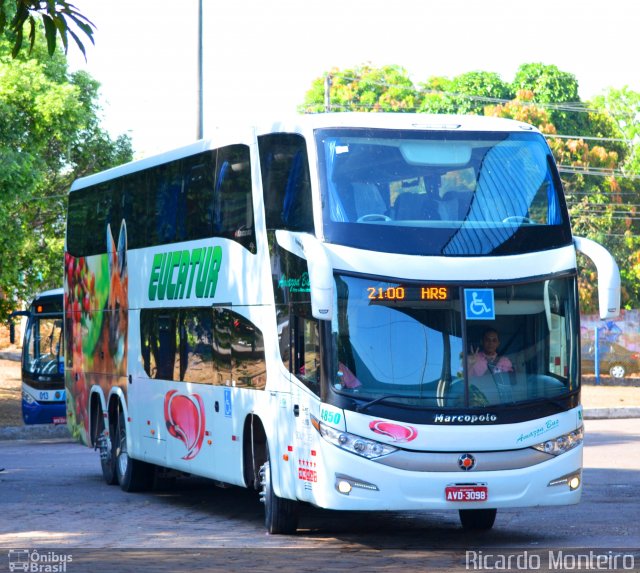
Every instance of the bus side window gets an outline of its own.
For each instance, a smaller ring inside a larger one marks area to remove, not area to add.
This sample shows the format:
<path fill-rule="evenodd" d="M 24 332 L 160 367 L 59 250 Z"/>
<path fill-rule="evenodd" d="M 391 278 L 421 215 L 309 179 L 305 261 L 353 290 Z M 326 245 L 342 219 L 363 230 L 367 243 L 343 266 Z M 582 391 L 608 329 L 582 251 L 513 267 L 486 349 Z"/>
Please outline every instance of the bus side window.
<path fill-rule="evenodd" d="M 302 136 L 294 134 L 273 134 L 258 137 L 264 194 L 264 202 L 266 213 L 267 230 L 282 229 L 314 233 L 311 188 L 306 143 Z"/>
<path fill-rule="evenodd" d="M 214 334 L 213 339 L 213 366 L 214 370 L 213 385 L 231 386 L 232 378 L 232 321 L 230 313 L 226 310 L 221 308 L 215 308 L 213 311 L 214 316 L 213 327 Z"/>
<path fill-rule="evenodd" d="M 178 349 L 178 313 L 174 311 L 162 311 L 142 309 L 141 314 L 141 329 L 143 365 L 148 376 L 154 379 L 179 380 L 180 360 Z"/>
<path fill-rule="evenodd" d="M 151 193 L 155 198 L 155 204 L 153 205 L 155 222 L 151 230 L 152 244 L 167 244 L 177 241 L 177 225 L 180 212 L 178 201 L 182 195 L 183 182 L 181 162 L 176 162 L 159 166 L 153 169 L 152 174 L 151 189 L 156 191 Z"/>
<path fill-rule="evenodd" d="M 236 241 L 252 252 L 256 252 L 252 194 L 251 168 L 249 147 L 245 145 L 232 145 L 218 150 L 214 195 L 215 199 L 214 214 L 214 235 L 227 238 Z"/>
<path fill-rule="evenodd" d="M 266 364 L 264 350 L 264 343 L 262 333 L 250 321 L 239 315 L 233 313 L 232 346 L 232 369 L 234 386 L 257 389 L 264 389 L 266 382 Z"/>
<path fill-rule="evenodd" d="M 86 235 L 83 231 L 86 227 L 86 223 L 89 219 L 90 198 L 85 190 L 80 190 L 70 193 L 68 201 L 67 240 L 67 249 L 70 254 L 75 257 L 84 256 L 86 249 L 85 241 Z"/>
<path fill-rule="evenodd" d="M 214 168 L 213 155 L 210 153 L 198 155 L 185 161 L 185 181 L 183 203 L 184 220 L 181 240 L 194 240 L 211 236 L 213 232 L 213 190 Z"/>
<path fill-rule="evenodd" d="M 320 395 L 320 354 L 319 331 L 318 321 L 314 319 L 309 319 L 298 316 L 293 317 L 294 322 L 293 345 L 293 361 L 292 365 L 295 376 L 300 380 L 316 394 Z"/>
<path fill-rule="evenodd" d="M 276 313 L 278 340 L 280 355 L 283 363 L 288 370 L 291 371 L 291 339 L 290 316 L 289 305 L 276 305 Z"/>
<path fill-rule="evenodd" d="M 148 237 L 152 236 L 150 230 L 153 226 L 154 222 L 153 215 L 153 207 L 149 205 L 149 187 L 148 182 L 150 175 L 145 172 L 140 172 L 123 177 L 122 185 L 123 201 L 122 216 L 126 222 L 127 228 L 127 245 L 129 249 L 134 249 L 149 246 Z"/>
<path fill-rule="evenodd" d="M 213 314 L 210 308 L 186 308 L 180 311 L 180 361 L 181 367 L 180 380 L 185 382 L 204 383 L 210 384 L 213 376 Z"/>
<path fill-rule="evenodd" d="M 87 256 L 106 252 L 106 226 L 109 219 L 110 204 L 111 200 L 108 184 L 104 184 L 93 188 L 80 189 L 70 194 L 69 199 L 69 211 L 67 233 L 68 252 L 75 257 Z"/>

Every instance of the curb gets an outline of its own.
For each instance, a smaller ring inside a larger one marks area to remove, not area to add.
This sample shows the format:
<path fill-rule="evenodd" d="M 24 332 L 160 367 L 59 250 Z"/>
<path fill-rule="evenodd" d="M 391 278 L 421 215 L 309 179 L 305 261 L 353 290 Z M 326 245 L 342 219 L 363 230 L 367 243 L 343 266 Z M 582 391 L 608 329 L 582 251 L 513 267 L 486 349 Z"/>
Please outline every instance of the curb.
<path fill-rule="evenodd" d="M 613 419 L 634 418 L 640 418 L 640 407 L 620 407 L 616 408 L 595 408 L 585 409 L 583 412 L 583 418 L 589 420 Z"/>
<path fill-rule="evenodd" d="M 43 424 L 39 425 L 0 427 L 0 441 L 11 440 L 56 440 L 65 439 L 73 441 L 66 425 L 51 425 Z M 619 419 L 632 418 L 640 418 L 640 407 L 627 407 L 625 408 L 592 408 L 583 410 L 583 419 L 588 420 Z"/>
<path fill-rule="evenodd" d="M 65 439 L 72 440 L 71 436 L 66 425 L 39 424 L 35 425 L 31 425 L 0 427 L 0 441 L 7 440 L 54 440 Z"/>
<path fill-rule="evenodd" d="M 21 353 L 18 351 L 0 351 L 0 359 L 20 362 L 21 360 Z"/>

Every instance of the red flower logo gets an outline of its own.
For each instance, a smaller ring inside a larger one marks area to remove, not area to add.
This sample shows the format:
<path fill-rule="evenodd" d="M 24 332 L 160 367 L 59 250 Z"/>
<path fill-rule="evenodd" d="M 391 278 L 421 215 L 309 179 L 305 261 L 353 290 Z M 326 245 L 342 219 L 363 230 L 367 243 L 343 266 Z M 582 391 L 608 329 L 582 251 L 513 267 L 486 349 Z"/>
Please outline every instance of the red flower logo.
<path fill-rule="evenodd" d="M 389 437 L 395 442 L 409 442 L 413 440 L 417 437 L 417 431 L 414 427 L 396 424 L 380 420 L 377 420 L 370 422 L 369 427 L 373 432 Z"/>
<path fill-rule="evenodd" d="M 200 452 L 205 432 L 205 413 L 203 401 L 198 394 L 179 394 L 177 390 L 172 390 L 165 395 L 164 408 L 164 416 L 169 434 L 183 442 L 187 449 L 187 454 L 182 458 L 188 460 L 192 459 Z"/>

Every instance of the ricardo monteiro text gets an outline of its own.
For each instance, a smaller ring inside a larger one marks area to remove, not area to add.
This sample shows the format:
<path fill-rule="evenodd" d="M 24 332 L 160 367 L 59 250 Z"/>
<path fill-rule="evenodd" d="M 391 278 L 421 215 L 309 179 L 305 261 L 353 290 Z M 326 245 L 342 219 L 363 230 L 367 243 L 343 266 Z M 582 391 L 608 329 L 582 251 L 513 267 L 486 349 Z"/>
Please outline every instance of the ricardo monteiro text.
<path fill-rule="evenodd" d="M 466 569 L 482 571 L 529 571 L 533 570 L 584 571 L 635 571 L 635 556 L 631 554 L 611 551 L 599 552 L 591 550 L 583 552 L 556 550 L 544 553 L 534 553 L 527 551 L 516 553 L 488 553 L 481 551 L 466 551 Z"/>

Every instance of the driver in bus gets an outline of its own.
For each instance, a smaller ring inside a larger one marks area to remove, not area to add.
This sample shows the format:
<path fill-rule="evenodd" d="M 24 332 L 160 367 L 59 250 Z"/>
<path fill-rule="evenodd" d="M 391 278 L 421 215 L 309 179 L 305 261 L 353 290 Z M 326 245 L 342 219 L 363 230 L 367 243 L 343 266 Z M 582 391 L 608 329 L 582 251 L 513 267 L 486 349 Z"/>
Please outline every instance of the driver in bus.
<path fill-rule="evenodd" d="M 471 352 L 467 359 L 467 365 L 468 371 L 471 376 L 482 376 L 489 373 L 492 374 L 513 372 L 513 367 L 512 363 L 508 357 L 499 355 L 498 350 L 500 343 L 499 335 L 497 330 L 493 328 L 488 328 L 483 333 L 480 347 L 477 348 L 471 347 Z"/>

